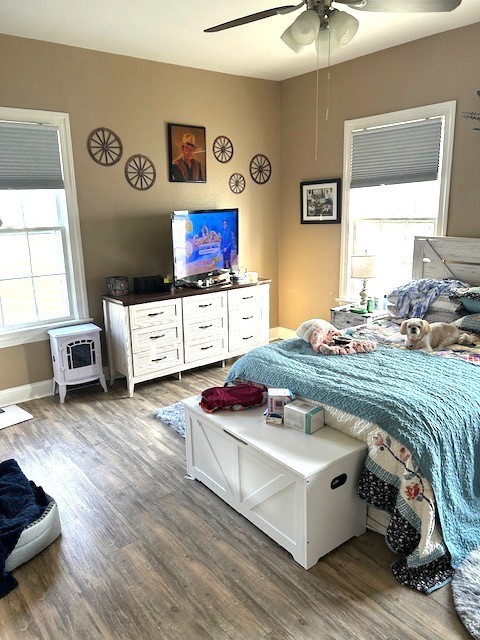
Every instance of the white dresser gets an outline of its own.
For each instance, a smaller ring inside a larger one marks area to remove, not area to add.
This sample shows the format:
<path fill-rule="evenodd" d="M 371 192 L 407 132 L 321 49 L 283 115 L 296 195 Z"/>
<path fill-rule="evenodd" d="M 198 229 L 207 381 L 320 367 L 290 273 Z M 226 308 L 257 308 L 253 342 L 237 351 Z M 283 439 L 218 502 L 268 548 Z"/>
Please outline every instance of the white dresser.
<path fill-rule="evenodd" d="M 243 354 L 255 347 L 269 343 L 269 280 L 260 280 L 258 284 L 238 285 L 227 285 L 210 289 L 178 290 L 173 293 L 145 294 L 129 294 L 117 297 L 104 296 L 103 303 L 105 330 L 111 385 L 117 372 L 126 376 L 129 395 L 133 395 L 136 383 L 175 373 L 180 375 L 182 371 Z"/>
<path fill-rule="evenodd" d="M 324 555 L 350 538 L 366 531 L 366 504 L 357 497 L 356 488 L 367 452 L 366 444 L 327 426 L 310 435 L 281 425 L 267 425 L 261 419 L 264 406 L 235 412 L 223 411 L 207 414 L 199 406 L 200 395 L 184 400 L 186 424 L 187 470 L 190 476 L 200 481 L 289 552 L 297 562 L 308 570 Z"/>

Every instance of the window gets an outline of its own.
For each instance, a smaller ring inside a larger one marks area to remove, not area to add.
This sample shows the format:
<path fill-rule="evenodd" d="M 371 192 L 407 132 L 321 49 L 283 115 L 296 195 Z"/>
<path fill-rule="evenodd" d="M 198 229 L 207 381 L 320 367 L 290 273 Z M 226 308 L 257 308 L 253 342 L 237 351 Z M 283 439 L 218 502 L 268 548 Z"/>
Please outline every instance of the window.
<path fill-rule="evenodd" d="M 88 313 L 72 157 L 68 114 L 0 108 L 0 347 L 46 339 L 49 328 L 87 321 Z"/>
<path fill-rule="evenodd" d="M 362 283 L 350 277 L 350 259 L 352 255 L 367 253 L 377 257 L 377 276 L 369 285 L 369 294 L 381 297 L 395 287 L 411 279 L 414 236 L 422 235 L 445 235 L 446 231 L 455 110 L 455 101 L 345 122 L 344 183 L 340 286 L 340 300 L 357 300 Z"/>

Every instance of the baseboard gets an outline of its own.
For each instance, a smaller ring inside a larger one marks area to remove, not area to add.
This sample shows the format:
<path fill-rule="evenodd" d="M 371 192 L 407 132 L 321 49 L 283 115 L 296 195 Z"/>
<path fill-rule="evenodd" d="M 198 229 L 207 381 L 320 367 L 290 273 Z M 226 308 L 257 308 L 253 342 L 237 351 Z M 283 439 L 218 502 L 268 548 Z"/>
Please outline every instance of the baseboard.
<path fill-rule="evenodd" d="M 282 327 L 275 327 L 270 329 L 270 333 L 269 340 L 270 342 L 278 340 L 293 338 L 297 337 L 295 331 Z"/>
<path fill-rule="evenodd" d="M 53 382 L 51 378 L 43 381 L 3 390 L 0 390 L 0 407 L 7 406 L 13 404 L 17 404 L 35 399 L 53 395 Z M 296 337 L 295 331 L 281 327 L 270 328 L 269 337 L 270 342 L 277 340 L 292 338 Z M 104 372 L 107 378 L 109 374 L 108 369 L 104 366 Z"/>
<path fill-rule="evenodd" d="M 3 390 L 0 390 L 0 407 L 17 404 L 31 400 L 48 396 L 53 394 L 53 384 L 52 379 L 46 380 L 30 384 Z"/>
<path fill-rule="evenodd" d="M 17 404 L 28 401 L 53 395 L 53 380 L 51 377 L 50 379 L 34 383 L 2 390 L 0 390 L 0 407 L 8 406 L 12 404 Z M 109 371 L 107 367 L 103 367 L 103 371 L 108 381 Z"/>

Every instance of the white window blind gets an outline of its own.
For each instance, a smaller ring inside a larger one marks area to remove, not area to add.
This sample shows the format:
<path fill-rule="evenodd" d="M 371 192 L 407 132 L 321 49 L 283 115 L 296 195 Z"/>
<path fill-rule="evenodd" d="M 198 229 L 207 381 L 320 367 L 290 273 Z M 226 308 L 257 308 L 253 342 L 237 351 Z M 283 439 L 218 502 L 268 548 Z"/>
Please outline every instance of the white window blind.
<path fill-rule="evenodd" d="M 0 122 L 0 189 L 63 189 L 64 185 L 59 148 L 59 135 L 57 127 L 37 124 Z"/>
<path fill-rule="evenodd" d="M 442 117 L 354 131 L 352 137 L 351 179 L 350 188 L 354 188 L 420 182 L 437 180 L 439 169 L 443 122 Z"/>

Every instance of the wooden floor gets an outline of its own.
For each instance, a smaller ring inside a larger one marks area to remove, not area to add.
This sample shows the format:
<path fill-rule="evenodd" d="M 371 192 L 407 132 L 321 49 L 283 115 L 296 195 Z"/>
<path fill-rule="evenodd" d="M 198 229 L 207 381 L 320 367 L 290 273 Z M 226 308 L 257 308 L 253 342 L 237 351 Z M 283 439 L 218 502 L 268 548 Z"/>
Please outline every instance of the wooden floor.
<path fill-rule="evenodd" d="M 132 400 L 127 395 L 124 381 L 118 381 L 105 395 L 99 385 L 68 392 L 64 406 L 53 396 L 20 405 L 34 415 L 33 420 L 0 431 L 1 459 L 15 458 L 28 478 L 42 486 L 59 504 L 63 534 L 50 547 L 14 572 L 20 586 L 0 601 L 0 640 L 87 640 L 92 639 L 133 640 L 324 640 L 413 640 L 470 638 L 454 611 L 450 585 L 427 597 L 399 585 L 389 570 L 394 557 L 380 535 L 368 532 L 330 553 L 308 572 L 298 565 L 290 555 L 198 482 L 185 478 L 185 440 L 153 417 L 153 410 L 224 382 L 225 369 L 211 367 L 184 374 L 181 382 L 171 377 L 137 386 Z"/>

